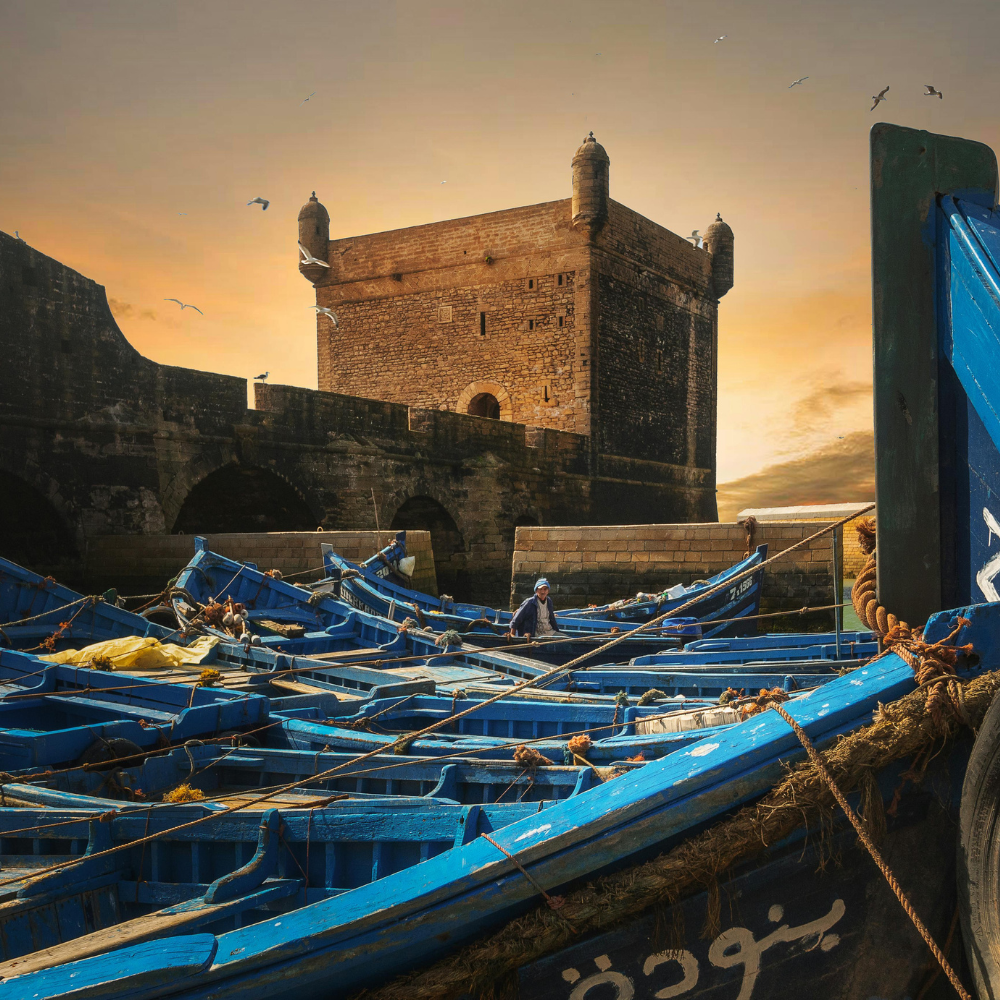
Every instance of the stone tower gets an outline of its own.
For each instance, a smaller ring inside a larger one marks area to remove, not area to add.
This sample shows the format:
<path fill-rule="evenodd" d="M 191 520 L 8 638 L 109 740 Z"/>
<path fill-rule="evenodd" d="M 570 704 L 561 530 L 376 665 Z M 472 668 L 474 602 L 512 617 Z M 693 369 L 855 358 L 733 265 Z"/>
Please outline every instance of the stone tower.
<path fill-rule="evenodd" d="M 630 492 L 636 509 L 619 511 L 623 521 L 714 519 L 718 302 L 733 285 L 733 232 L 719 217 L 708 229 L 700 247 L 609 198 L 609 154 L 590 132 L 572 158 L 572 195 L 562 200 L 328 242 L 329 215 L 313 196 L 298 215 L 301 244 L 331 267 L 300 264 L 300 271 L 316 286 L 316 304 L 336 312 L 337 326 L 317 317 L 318 386 L 322 390 L 587 436 L 590 470 L 606 468 L 622 480 L 642 484 Z M 667 492 L 676 503 L 662 504 Z"/>

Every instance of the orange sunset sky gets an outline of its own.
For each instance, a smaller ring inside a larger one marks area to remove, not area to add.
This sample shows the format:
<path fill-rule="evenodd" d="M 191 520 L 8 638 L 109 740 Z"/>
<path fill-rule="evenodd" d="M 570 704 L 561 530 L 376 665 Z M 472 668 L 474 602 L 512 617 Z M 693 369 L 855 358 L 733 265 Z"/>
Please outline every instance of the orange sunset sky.
<path fill-rule="evenodd" d="M 1000 80 L 992 57 L 1000 22 L 997 4 L 904 2 L 453 2 L 312 2 L 0 0 L 0 228 L 105 285 L 121 329 L 139 350 L 157 361 L 250 377 L 267 369 L 273 382 L 316 387 L 314 289 L 297 273 L 296 215 L 313 188 L 329 210 L 335 238 L 569 197 L 571 156 L 590 128 L 611 156 L 611 196 L 680 234 L 707 228 L 718 210 L 736 233 L 736 284 L 720 305 L 718 480 L 723 517 L 748 504 L 866 499 L 872 494 L 868 129 L 881 119 L 1000 145 Z M 870 96 L 888 85 L 888 101 L 872 113 Z M 272 201 L 267 212 L 245 204 L 257 194 Z M 169 296 L 197 305 L 205 316 L 164 301 Z M 944 99 L 922 97 L 925 83 L 944 91 Z"/>

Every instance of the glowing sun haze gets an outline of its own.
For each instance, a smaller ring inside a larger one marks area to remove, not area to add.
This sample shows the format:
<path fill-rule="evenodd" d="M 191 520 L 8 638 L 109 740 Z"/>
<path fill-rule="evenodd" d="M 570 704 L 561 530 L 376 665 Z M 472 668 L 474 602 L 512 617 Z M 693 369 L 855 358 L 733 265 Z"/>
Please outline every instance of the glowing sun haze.
<path fill-rule="evenodd" d="M 250 377 L 267 369 L 275 382 L 316 386 L 314 290 L 297 272 L 296 213 L 314 188 L 329 211 L 335 238 L 569 197 L 571 156 L 590 128 L 611 155 L 611 196 L 679 234 L 705 229 L 719 211 L 736 233 L 736 284 L 720 305 L 718 479 L 740 487 L 719 497 L 723 515 L 745 499 L 797 502 L 865 499 L 871 423 L 868 128 L 879 119 L 997 144 L 1000 79 L 992 69 L 1000 8 L 988 3 L 951 3 L 946 17 L 930 2 L 518 2 L 478 3 L 302 2 L 0 1 L 0 228 L 105 285 L 120 327 L 137 349 L 157 361 Z M 888 100 L 873 113 L 870 96 L 889 84 Z M 163 300 L 172 296 L 199 307 L 203 316 Z M 943 91 L 943 100 L 922 97 L 926 82 Z M 267 211 L 245 204 L 257 195 L 271 200 Z"/>

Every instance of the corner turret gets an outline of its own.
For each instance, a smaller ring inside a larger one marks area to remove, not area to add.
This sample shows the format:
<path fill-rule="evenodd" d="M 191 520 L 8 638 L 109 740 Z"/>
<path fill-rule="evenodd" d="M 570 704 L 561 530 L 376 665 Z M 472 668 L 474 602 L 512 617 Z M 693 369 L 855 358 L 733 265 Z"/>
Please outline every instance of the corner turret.
<path fill-rule="evenodd" d="M 595 140 L 592 130 L 577 151 L 572 160 L 573 181 L 572 192 L 572 223 L 575 228 L 586 230 L 591 237 L 600 229 L 607 217 L 609 194 L 609 158 L 604 148 Z"/>
<path fill-rule="evenodd" d="M 722 220 L 721 214 L 717 212 L 717 218 L 704 233 L 704 245 L 712 257 L 712 275 L 715 298 L 722 298 L 734 285 L 734 237 L 732 229 Z"/>
<path fill-rule="evenodd" d="M 298 241 L 315 259 L 327 262 L 329 253 L 329 226 L 330 218 L 326 208 L 317 200 L 315 190 L 298 215 Z M 314 285 L 329 273 L 329 269 L 319 264 L 303 262 L 302 253 L 299 252 L 299 271 Z"/>

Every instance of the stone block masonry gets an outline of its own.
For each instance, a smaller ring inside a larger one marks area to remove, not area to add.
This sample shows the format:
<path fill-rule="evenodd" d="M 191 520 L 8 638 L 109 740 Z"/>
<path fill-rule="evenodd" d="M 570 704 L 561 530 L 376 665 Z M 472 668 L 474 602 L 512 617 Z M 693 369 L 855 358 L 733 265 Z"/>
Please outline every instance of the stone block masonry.
<path fill-rule="evenodd" d="M 512 567 L 511 603 L 513 607 L 531 593 L 535 581 L 540 575 L 549 578 L 556 608 L 608 603 L 640 592 L 657 592 L 678 583 L 688 585 L 724 570 L 742 559 L 745 549 L 746 530 L 737 523 L 623 525 L 600 527 L 518 527 Z M 761 611 L 772 612 L 829 605 L 840 601 L 839 575 L 834 571 L 832 537 L 828 533 L 765 570 Z M 768 543 L 769 558 L 823 528 L 822 523 L 772 522 L 758 524 L 752 544 Z M 795 631 L 833 627 L 832 612 L 764 620 L 761 631 Z"/>
<path fill-rule="evenodd" d="M 84 589 L 90 594 L 114 587 L 123 595 L 155 593 L 180 571 L 193 555 L 193 535 L 104 535 L 87 539 L 83 573 Z M 211 550 L 236 561 L 255 563 L 260 570 L 278 569 L 291 582 L 311 582 L 319 578 L 322 565 L 321 543 L 329 543 L 341 556 L 359 563 L 390 542 L 395 533 L 368 531 L 226 533 L 207 535 Z M 407 531 L 407 552 L 416 559 L 412 582 L 415 589 L 437 595 L 437 586 L 430 533 L 425 531 Z"/>

